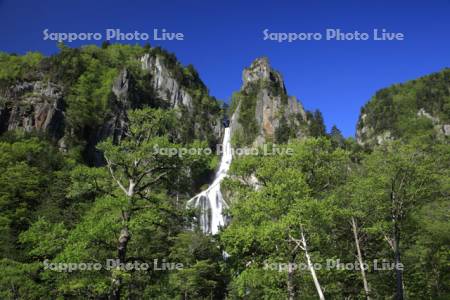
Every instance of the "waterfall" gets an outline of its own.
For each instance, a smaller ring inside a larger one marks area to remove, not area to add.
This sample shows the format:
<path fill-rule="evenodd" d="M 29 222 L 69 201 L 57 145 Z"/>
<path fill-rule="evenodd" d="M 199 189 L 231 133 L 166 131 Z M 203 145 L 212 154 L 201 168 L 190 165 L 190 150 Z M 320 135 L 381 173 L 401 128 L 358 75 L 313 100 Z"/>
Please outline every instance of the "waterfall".
<path fill-rule="evenodd" d="M 203 232 L 208 233 L 216 234 L 221 226 L 226 225 L 226 219 L 222 213 L 224 208 L 228 208 L 228 206 L 224 200 L 220 188 L 221 182 L 227 175 L 232 159 L 232 151 L 230 139 L 230 128 L 225 128 L 223 141 L 222 144 L 222 154 L 219 168 L 216 173 L 214 180 L 208 188 L 192 198 L 188 202 L 188 207 L 200 208 L 200 214 L 198 219 Z"/>

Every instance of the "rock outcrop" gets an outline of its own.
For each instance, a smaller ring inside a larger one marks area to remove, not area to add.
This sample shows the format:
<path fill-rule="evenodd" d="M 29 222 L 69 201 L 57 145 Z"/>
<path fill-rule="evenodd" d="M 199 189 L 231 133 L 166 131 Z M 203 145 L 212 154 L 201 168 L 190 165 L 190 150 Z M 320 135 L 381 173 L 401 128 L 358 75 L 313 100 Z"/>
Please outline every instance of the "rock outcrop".
<path fill-rule="evenodd" d="M 427 136 L 441 140 L 450 138 L 450 69 L 444 69 L 442 71 L 400 84 L 397 84 L 379 91 L 375 94 L 369 102 L 365 104 L 361 111 L 357 126 L 356 135 L 357 142 L 363 146 L 370 147 L 382 144 L 390 140 L 399 139 L 407 140 L 421 136 Z"/>
<path fill-rule="evenodd" d="M 440 134 L 444 136 L 450 136 L 450 124 L 443 124 L 443 122 L 437 117 L 433 116 L 427 112 L 426 112 L 424 108 L 422 108 L 418 111 L 417 115 L 420 117 L 424 117 L 430 120 L 434 126 L 434 128 L 438 134 Z"/>
<path fill-rule="evenodd" d="M 259 146 L 266 142 L 285 142 L 290 138 L 300 138 L 307 135 L 307 118 L 306 113 L 302 105 L 295 97 L 289 96 L 287 94 L 284 82 L 280 73 L 271 68 L 267 58 L 263 57 L 255 60 L 249 68 L 244 69 L 242 77 L 243 83 L 241 90 L 234 95 L 232 106 L 234 109 L 231 119 L 231 129 L 234 142 L 241 144 L 251 144 L 254 146 Z"/>
<path fill-rule="evenodd" d="M 17 129 L 22 128 L 26 131 L 39 130 L 47 132 L 52 137 L 58 139 L 62 137 L 64 133 L 64 113 L 63 90 L 62 86 L 57 84 L 38 80 L 30 82 L 26 81 L 15 84 L 1 92 L 0 101 L 0 133 Z"/>
<path fill-rule="evenodd" d="M 151 55 L 147 53 L 141 58 L 142 68 L 151 74 L 151 84 L 158 98 L 168 102 L 172 108 L 178 108 L 182 106 L 186 107 L 188 110 L 192 110 L 193 102 L 192 97 L 185 89 L 181 87 L 179 82 L 175 79 L 168 68 L 164 65 L 162 57 L 157 55 Z"/>
<path fill-rule="evenodd" d="M 141 66 L 141 70 L 129 69 L 121 64 L 116 66 L 117 70 L 117 77 L 111 82 L 110 95 L 106 96 L 108 102 L 106 110 L 98 114 L 101 120 L 99 124 L 78 125 L 74 129 L 68 119 L 70 107 L 66 105 L 74 87 L 77 83 L 77 77 L 71 77 L 69 81 L 63 81 L 59 75 L 50 77 L 51 68 L 60 68 L 58 58 L 45 63 L 54 65 L 33 71 L 33 80 L 25 80 L 21 78 L 11 79 L 7 81 L 0 81 L 0 134 L 9 131 L 20 129 L 28 132 L 35 131 L 45 132 L 57 142 L 62 150 L 67 150 L 76 139 L 84 146 L 87 159 L 91 164 L 100 164 L 102 155 L 96 149 L 96 144 L 110 136 L 116 141 L 120 140 L 127 126 L 127 110 L 139 108 L 144 106 L 161 107 L 168 109 L 176 109 L 179 118 L 183 120 L 179 133 L 180 139 L 184 137 L 189 140 L 196 138 L 206 140 L 213 146 L 223 137 L 222 115 L 220 106 L 214 98 L 208 95 L 208 91 L 194 69 L 181 66 L 174 56 L 158 48 L 142 51 L 143 54 L 137 57 L 129 56 L 128 60 L 135 60 L 135 66 Z M 77 70 L 79 76 L 86 72 L 80 65 Z M 83 50 L 74 51 L 75 55 Z M 72 95 L 72 99 L 76 99 L 77 95 Z M 95 101 L 90 98 L 83 101 Z M 78 135 L 74 140 L 73 135 Z"/>

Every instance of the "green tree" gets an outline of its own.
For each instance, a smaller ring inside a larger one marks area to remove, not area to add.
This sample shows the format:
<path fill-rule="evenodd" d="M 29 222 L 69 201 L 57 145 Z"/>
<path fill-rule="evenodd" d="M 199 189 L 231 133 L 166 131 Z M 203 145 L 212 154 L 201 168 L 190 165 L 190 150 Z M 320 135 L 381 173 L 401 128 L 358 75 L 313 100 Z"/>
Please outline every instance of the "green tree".
<path fill-rule="evenodd" d="M 333 125 L 329 135 L 333 145 L 336 147 L 340 147 L 341 148 L 345 146 L 345 139 L 342 134 L 340 130 L 335 126 L 337 125 Z"/>
<path fill-rule="evenodd" d="M 176 272 L 172 272 L 169 277 L 169 281 L 177 293 L 177 299 L 221 299 L 225 291 L 225 277 L 222 273 L 223 271 L 220 263 L 222 260 L 222 254 L 218 246 L 218 243 L 202 233 L 193 231 L 191 232 L 182 232 L 176 238 L 169 257 L 171 261 L 175 261 L 183 264 L 183 268 Z"/>
<path fill-rule="evenodd" d="M 67 115 L 69 122 L 74 129 L 78 130 L 82 130 L 86 127 L 93 129 L 99 126 L 103 123 L 111 105 L 112 91 L 111 89 L 113 81 L 118 73 L 115 69 L 106 67 L 98 60 L 91 58 L 86 61 L 86 71 L 78 79 L 76 83 L 71 89 L 70 95 L 67 100 Z"/>
<path fill-rule="evenodd" d="M 436 169 L 438 157 L 433 157 L 428 154 L 423 145 L 403 145 L 399 143 L 391 143 L 377 149 L 365 159 L 363 164 L 364 168 L 363 181 L 369 181 L 369 184 L 358 185 L 357 189 L 362 189 L 361 193 L 367 197 L 367 204 L 376 207 L 369 213 L 377 217 L 377 222 L 372 223 L 368 230 L 381 235 L 387 242 L 392 252 L 393 258 L 396 265 L 395 271 L 396 283 L 395 287 L 397 299 L 404 299 L 404 286 L 408 286 L 404 281 L 402 257 L 402 249 L 407 248 L 408 227 L 410 226 L 411 216 L 422 206 L 435 200 L 442 190 L 439 167 Z M 402 241 L 406 245 L 402 246 Z"/>
<path fill-rule="evenodd" d="M 98 146 L 103 151 L 110 174 L 114 182 L 121 191 L 119 198 L 124 198 L 117 203 L 121 208 L 121 228 L 117 243 L 117 258 L 119 262 L 126 263 L 128 245 L 132 235 L 130 231 L 130 223 L 136 210 L 145 209 L 147 205 L 155 205 L 152 193 L 156 187 L 166 180 L 183 171 L 181 163 L 177 156 L 166 156 L 155 151 L 155 146 L 170 149 L 177 149 L 178 146 L 169 142 L 167 134 L 174 122 L 174 116 L 170 113 L 161 110 L 146 109 L 129 111 L 130 122 L 126 137 L 116 145 L 110 140 Z M 123 275 L 118 272 L 113 275 L 111 298 L 120 299 Z"/>
<path fill-rule="evenodd" d="M 326 130 L 322 114 L 319 110 L 316 110 L 312 113 L 308 111 L 307 113 L 307 117 L 310 122 L 309 127 L 309 131 L 310 135 L 314 137 L 318 137 L 325 136 L 326 134 Z"/>
<path fill-rule="evenodd" d="M 286 145 L 294 150 L 292 155 L 269 157 L 248 157 L 240 158 L 234 162 L 231 171 L 236 177 L 236 182 L 227 181 L 226 188 L 245 185 L 232 194 L 232 204 L 230 211 L 232 222 L 221 234 L 221 239 L 227 252 L 231 255 L 231 269 L 238 274 L 232 280 L 233 293 L 240 297 L 254 299 L 266 293 L 274 297 L 296 299 L 300 295 L 308 298 L 318 293 L 322 299 L 324 290 L 320 282 L 320 276 L 311 265 L 317 262 L 324 262 L 326 258 L 323 254 L 329 246 L 326 238 L 330 220 L 328 213 L 328 203 L 323 200 L 324 196 L 345 180 L 348 161 L 347 154 L 340 149 L 333 150 L 330 142 L 326 138 L 301 141 Z M 308 276 L 288 267 L 282 274 L 278 271 L 266 267 L 275 264 L 294 264 L 304 262 L 308 267 Z M 257 185 L 248 180 L 253 176 L 257 179 Z"/>

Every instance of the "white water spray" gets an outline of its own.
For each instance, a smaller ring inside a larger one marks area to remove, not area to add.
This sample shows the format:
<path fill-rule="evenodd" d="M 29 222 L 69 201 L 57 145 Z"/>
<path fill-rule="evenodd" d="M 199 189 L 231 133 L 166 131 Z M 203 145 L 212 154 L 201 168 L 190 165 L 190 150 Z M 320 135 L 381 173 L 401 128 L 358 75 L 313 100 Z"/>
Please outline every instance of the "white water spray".
<path fill-rule="evenodd" d="M 223 208 L 229 208 L 223 198 L 220 188 L 221 181 L 226 177 L 232 160 L 232 151 L 230 138 L 230 128 L 225 128 L 222 146 L 222 155 L 219 168 L 215 175 L 215 178 L 212 184 L 204 191 L 190 199 L 187 204 L 190 207 L 200 208 L 199 222 L 203 232 L 208 233 L 216 234 L 221 226 L 226 225 L 226 219 L 223 214 Z"/>

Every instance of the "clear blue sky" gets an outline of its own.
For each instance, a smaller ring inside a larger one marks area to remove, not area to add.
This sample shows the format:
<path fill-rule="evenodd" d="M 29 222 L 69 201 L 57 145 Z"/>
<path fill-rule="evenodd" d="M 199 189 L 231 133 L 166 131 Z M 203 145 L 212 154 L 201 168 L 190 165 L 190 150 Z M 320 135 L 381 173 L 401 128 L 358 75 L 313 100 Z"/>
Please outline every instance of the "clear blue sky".
<path fill-rule="evenodd" d="M 268 56 L 274 68 L 283 74 L 289 94 L 297 96 L 308 110 L 319 108 L 323 113 L 328 130 L 334 123 L 348 136 L 353 135 L 360 108 L 378 89 L 450 67 L 450 0 L 414 1 L 320 1 L 264 1 L 225 0 L 221 1 L 201 0 L 110 1 L 94 0 L 86 1 L 36 0 L 0 0 L 0 51 L 23 53 L 32 50 L 50 54 L 56 52 L 56 43 L 49 41 L 44 41 L 42 31 L 46 28 L 54 32 L 104 32 L 105 28 L 118 28 L 125 32 L 130 31 L 152 32 L 154 28 L 165 28 L 169 31 L 183 32 L 186 40 L 157 43 L 151 40 L 152 45 L 158 44 L 175 53 L 183 64 L 193 63 L 213 95 L 220 99 L 228 100 L 232 92 L 240 89 L 242 69 L 250 64 L 253 59 L 260 56 Z M 306 41 L 282 44 L 272 41 L 263 41 L 262 31 L 267 28 L 272 32 L 322 32 L 327 28 L 340 28 L 347 33 L 355 30 L 371 32 L 375 28 L 404 33 L 407 38 L 403 41 L 390 42 L 370 41 Z M 80 46 L 81 42 L 72 42 L 69 46 Z"/>

